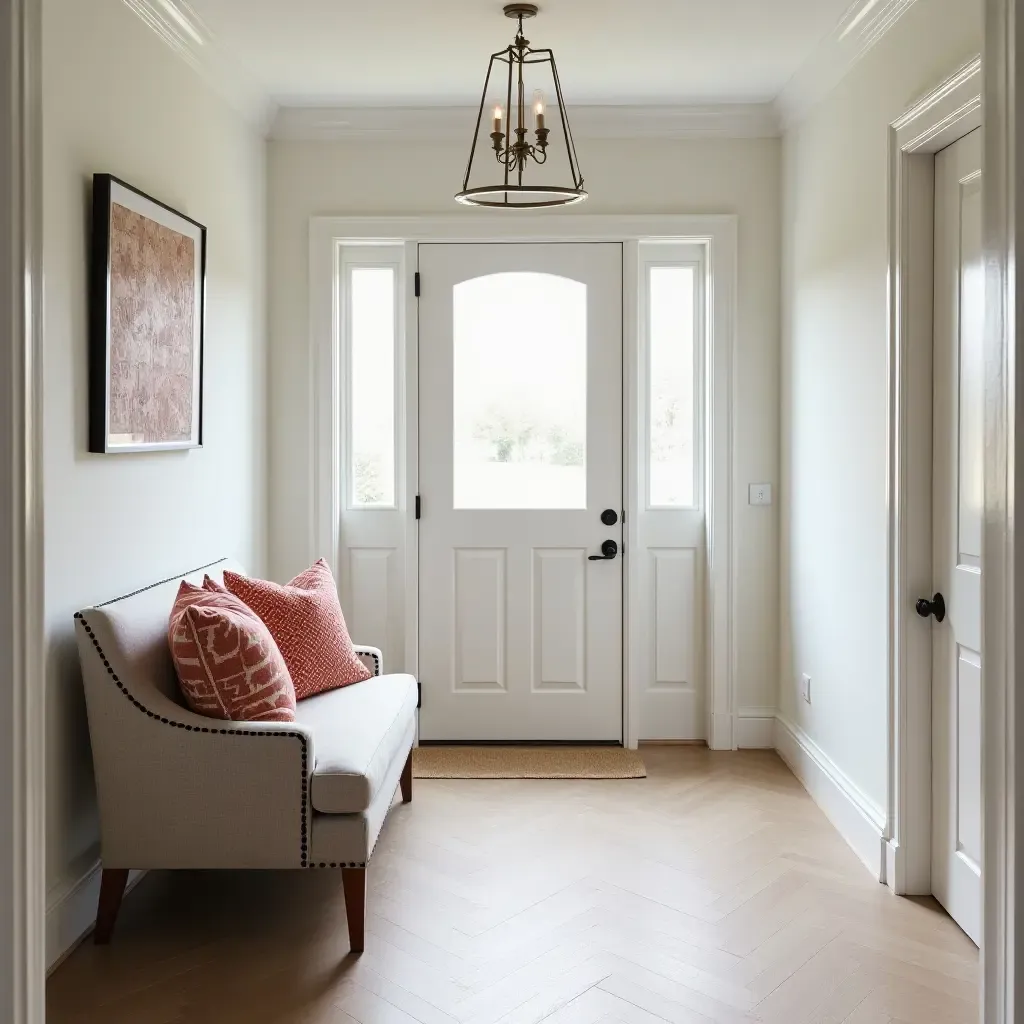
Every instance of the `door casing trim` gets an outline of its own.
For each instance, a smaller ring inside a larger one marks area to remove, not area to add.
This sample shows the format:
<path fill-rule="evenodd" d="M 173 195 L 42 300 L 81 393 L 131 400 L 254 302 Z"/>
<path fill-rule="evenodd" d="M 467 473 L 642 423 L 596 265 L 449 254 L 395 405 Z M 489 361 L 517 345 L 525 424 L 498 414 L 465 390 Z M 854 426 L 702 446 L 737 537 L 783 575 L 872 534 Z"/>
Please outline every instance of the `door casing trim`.
<path fill-rule="evenodd" d="M 0 1019 L 15 1024 L 43 1024 L 45 1013 L 45 690 L 43 677 L 42 318 L 42 17 L 40 0 L 12 0 L 0 7 L 0 66 L 0 198 L 0 410 L 0 451 L 0 751 L 4 752 L 0 774 Z"/>
<path fill-rule="evenodd" d="M 415 388 L 417 377 L 418 330 L 413 285 L 416 246 L 422 242 L 619 242 L 624 246 L 623 343 L 626 361 L 626 456 L 639 451 L 640 427 L 637 404 L 639 381 L 639 242 L 672 241 L 706 245 L 712 289 L 708 309 L 709 357 L 708 363 L 710 456 L 706 470 L 708 542 L 706 678 L 708 682 L 707 742 L 714 749 L 735 749 L 737 737 L 734 683 L 736 666 L 733 513 L 734 365 L 736 329 L 738 227 L 736 215 L 526 215 L 500 219 L 485 214 L 447 217 L 313 217 L 310 222 L 310 435 L 312 442 L 310 493 L 314 495 L 313 520 L 309 529 L 311 558 L 327 551 L 336 572 L 341 509 L 335 470 L 327 465 L 338 450 L 339 362 L 335 278 L 341 245 L 404 244 L 406 311 L 399 392 L 406 394 L 404 431 L 406 464 L 398 470 L 406 485 L 398 503 L 406 521 L 406 670 L 416 674 L 418 651 L 413 595 L 417 594 L 417 529 L 411 505 L 418 483 Z M 631 623 L 629 609 L 638 603 L 639 573 L 628 553 L 635 549 L 635 517 L 628 514 L 638 498 L 632 459 L 627 458 L 626 588 L 624 618 L 623 735 L 626 747 L 635 748 L 639 741 L 639 676 L 634 655 L 645 638 L 635 635 L 642 625 Z"/>
<path fill-rule="evenodd" d="M 986 121 L 984 144 L 983 235 L 986 298 L 985 349 L 985 511 L 983 545 L 987 564 L 983 583 L 984 643 L 982 714 L 983 735 L 982 998 L 981 1019 L 987 1024 L 1010 1024 L 1018 1019 L 1020 979 L 1024 974 L 1024 944 L 1019 929 L 1024 900 L 1020 871 L 1024 760 L 1017 744 L 1024 734 L 1017 639 L 1024 634 L 1024 566 L 1016 532 L 1017 513 L 1024 505 L 1024 474 L 1016 470 L 1024 436 L 1024 404 L 1020 400 L 1024 362 L 1020 356 L 1023 293 L 1021 253 L 1024 246 L 1024 186 L 1021 181 L 1021 143 L 1019 120 L 1024 104 L 1024 78 L 1016 49 L 1024 11 L 1019 0 L 984 0 L 984 101 Z"/>
<path fill-rule="evenodd" d="M 888 433 L 888 746 L 886 823 L 882 841 L 883 880 L 898 895 L 923 895 L 931 893 L 931 811 L 932 789 L 931 744 L 931 629 L 914 612 L 914 598 L 932 591 L 932 414 L 934 155 L 982 125 L 982 75 L 980 58 L 975 58 L 917 103 L 889 127 Z"/>

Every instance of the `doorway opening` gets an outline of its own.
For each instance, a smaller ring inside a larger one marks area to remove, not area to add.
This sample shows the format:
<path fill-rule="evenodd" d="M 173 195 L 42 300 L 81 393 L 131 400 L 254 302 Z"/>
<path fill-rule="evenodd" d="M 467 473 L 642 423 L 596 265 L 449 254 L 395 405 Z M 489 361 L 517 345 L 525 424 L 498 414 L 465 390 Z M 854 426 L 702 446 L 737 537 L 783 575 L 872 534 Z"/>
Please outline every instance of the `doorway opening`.
<path fill-rule="evenodd" d="M 882 879 L 899 895 L 935 895 L 976 943 L 980 937 L 981 741 L 980 692 L 982 396 L 981 340 L 984 303 L 980 255 L 981 173 L 981 66 L 978 60 L 964 67 L 892 126 L 890 136 L 890 316 L 890 702 L 889 813 L 883 841 Z"/>
<path fill-rule="evenodd" d="M 345 218 L 314 221 L 311 244 L 317 365 L 314 395 L 318 468 L 314 542 L 333 562 L 352 630 L 383 649 L 389 670 L 412 671 L 422 683 L 421 736 L 427 740 L 619 742 L 634 748 L 640 740 L 706 740 L 712 748 L 734 748 L 732 591 L 731 384 L 736 241 L 733 217 L 629 218 L 573 217 L 563 238 L 523 219 L 503 239 L 492 238 L 490 222 L 374 221 L 373 237 L 359 237 Z"/>

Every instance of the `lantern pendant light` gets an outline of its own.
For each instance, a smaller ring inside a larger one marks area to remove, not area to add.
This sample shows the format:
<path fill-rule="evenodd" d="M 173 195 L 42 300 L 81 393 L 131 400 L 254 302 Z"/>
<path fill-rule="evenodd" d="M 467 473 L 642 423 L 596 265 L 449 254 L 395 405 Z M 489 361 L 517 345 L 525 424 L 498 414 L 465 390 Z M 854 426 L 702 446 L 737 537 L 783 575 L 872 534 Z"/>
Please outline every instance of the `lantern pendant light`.
<path fill-rule="evenodd" d="M 519 22 L 514 43 L 490 58 L 463 186 L 455 197 L 460 203 L 485 207 L 526 209 L 562 206 L 580 202 L 587 198 L 573 143 L 553 50 L 532 48 L 523 33 L 523 20 L 539 13 L 537 5 L 527 3 L 514 3 L 504 6 L 504 15 Z M 490 182 L 472 186 L 478 144 L 486 116 L 490 116 L 492 130 L 490 134 L 491 144 L 498 170 Z M 532 103 L 526 104 L 527 87 L 541 80 L 553 87 L 555 102 L 554 116 L 549 116 L 542 88 L 532 89 Z M 499 98 L 492 111 L 487 109 L 491 89 L 500 89 Z M 537 169 L 548 164 L 551 171 L 564 167 L 564 179 Z"/>

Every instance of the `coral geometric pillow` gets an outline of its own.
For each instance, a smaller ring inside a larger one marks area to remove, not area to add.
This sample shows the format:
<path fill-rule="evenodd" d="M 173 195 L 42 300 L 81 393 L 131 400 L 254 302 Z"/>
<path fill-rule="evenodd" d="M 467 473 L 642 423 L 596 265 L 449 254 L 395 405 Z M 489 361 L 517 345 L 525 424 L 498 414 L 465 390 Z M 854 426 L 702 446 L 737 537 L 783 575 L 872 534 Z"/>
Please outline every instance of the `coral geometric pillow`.
<path fill-rule="evenodd" d="M 266 626 L 244 603 L 225 590 L 215 592 L 182 582 L 170 617 L 168 632 L 171 653 L 186 702 L 196 713 L 213 718 L 240 721 L 295 721 L 295 692 L 283 657 Z"/>
<path fill-rule="evenodd" d="M 301 700 L 322 692 L 366 680 L 372 674 L 356 655 L 339 602 L 335 581 L 328 565 L 322 559 L 285 585 L 245 577 L 229 571 L 224 571 L 224 583 L 229 592 L 238 597 L 262 619 L 279 647 L 294 684 L 297 699 Z"/>

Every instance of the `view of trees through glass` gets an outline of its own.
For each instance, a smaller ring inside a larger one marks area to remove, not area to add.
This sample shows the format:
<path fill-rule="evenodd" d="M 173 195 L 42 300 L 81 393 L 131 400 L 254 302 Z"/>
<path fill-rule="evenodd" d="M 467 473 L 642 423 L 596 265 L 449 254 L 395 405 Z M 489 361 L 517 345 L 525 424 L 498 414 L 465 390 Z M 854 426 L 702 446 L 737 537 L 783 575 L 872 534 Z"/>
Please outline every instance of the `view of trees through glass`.
<path fill-rule="evenodd" d="M 587 289 L 583 283 L 551 274 L 520 272 L 488 275 L 459 283 L 453 294 L 453 455 L 454 507 L 470 509 L 566 509 L 586 507 L 587 417 Z M 647 271 L 649 438 L 648 504 L 652 507 L 693 507 L 696 497 L 695 424 L 695 266 L 650 266 Z M 349 270 L 351 389 L 351 492 L 354 505 L 388 507 L 395 505 L 395 268 L 386 266 L 355 266 Z M 525 311 L 521 317 L 507 315 L 513 308 Z"/>
<path fill-rule="evenodd" d="M 586 507 L 587 296 L 585 284 L 561 277 L 538 273 L 500 273 L 465 281 L 454 288 L 454 508 L 494 509 L 523 508 L 548 509 Z M 525 309 L 523 318 L 507 316 L 509 309 Z"/>

